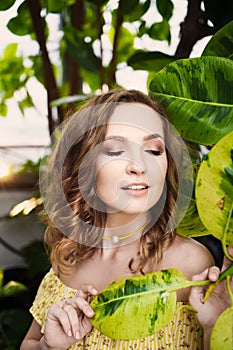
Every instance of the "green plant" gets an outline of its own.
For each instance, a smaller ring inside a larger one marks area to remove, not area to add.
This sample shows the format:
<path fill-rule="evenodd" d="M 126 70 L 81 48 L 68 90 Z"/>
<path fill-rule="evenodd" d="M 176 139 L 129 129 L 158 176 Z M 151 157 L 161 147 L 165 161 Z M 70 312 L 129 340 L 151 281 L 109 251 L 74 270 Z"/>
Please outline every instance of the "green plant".
<path fill-rule="evenodd" d="M 160 101 L 169 116 L 171 121 L 186 142 L 191 142 L 196 149 L 205 146 L 205 155 L 200 154 L 200 160 L 194 164 L 195 172 L 195 189 L 190 206 L 178 228 L 178 234 L 191 237 L 213 235 L 221 241 L 224 253 L 229 260 L 233 261 L 233 257 L 229 255 L 226 249 L 227 245 L 233 246 L 233 111 L 233 61 L 231 60 L 233 51 L 233 21 L 215 35 L 205 49 L 202 57 L 178 60 L 167 65 L 160 71 L 151 76 L 148 85 L 150 94 Z M 92 323 L 103 332 L 114 338 L 131 339 L 149 335 L 160 329 L 172 318 L 175 302 L 174 291 L 187 286 L 209 284 L 209 281 L 193 282 L 189 281 L 176 270 L 170 269 L 143 276 L 121 279 L 108 286 L 104 291 L 91 302 L 96 314 Z M 211 284 L 206 294 L 206 299 L 220 282 L 226 281 L 231 306 L 222 313 L 214 326 L 211 337 L 211 350 L 219 349 L 232 350 L 232 340 L 233 292 L 231 288 L 230 280 L 233 273 L 233 264 L 227 270 L 222 273 L 216 283 Z M 223 48 L 225 57 L 217 57 L 222 42 L 231 42 Z M 132 328 L 128 324 L 132 323 L 136 326 Z"/>

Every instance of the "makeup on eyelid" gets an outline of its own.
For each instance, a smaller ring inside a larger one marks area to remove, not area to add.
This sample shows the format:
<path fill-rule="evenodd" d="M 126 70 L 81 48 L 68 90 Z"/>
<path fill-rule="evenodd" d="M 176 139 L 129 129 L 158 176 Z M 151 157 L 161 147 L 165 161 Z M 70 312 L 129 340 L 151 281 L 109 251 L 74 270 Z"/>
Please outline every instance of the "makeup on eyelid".
<path fill-rule="evenodd" d="M 102 152 L 106 155 L 111 156 L 119 156 L 129 149 L 131 143 L 136 143 L 125 138 L 121 140 L 120 138 L 116 137 L 117 138 L 110 137 L 104 141 L 102 148 Z M 165 146 L 163 141 L 161 137 L 159 138 L 151 138 L 147 141 L 142 143 L 141 147 L 144 151 L 151 154 L 155 156 L 158 156 L 162 154 L 165 150 Z"/>

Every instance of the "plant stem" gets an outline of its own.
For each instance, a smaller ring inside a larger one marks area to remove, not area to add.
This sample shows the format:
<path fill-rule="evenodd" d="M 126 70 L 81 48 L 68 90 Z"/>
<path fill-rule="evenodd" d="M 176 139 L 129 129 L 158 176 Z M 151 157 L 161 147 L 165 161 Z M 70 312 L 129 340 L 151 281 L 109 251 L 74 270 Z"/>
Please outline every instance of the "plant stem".
<path fill-rule="evenodd" d="M 231 287 L 231 275 L 228 275 L 226 278 L 226 283 L 227 289 L 229 296 L 232 306 L 233 306 L 233 293 Z"/>
<path fill-rule="evenodd" d="M 224 271 L 219 275 L 218 279 L 215 283 L 211 284 L 206 292 L 205 296 L 203 300 L 204 304 L 206 302 L 210 295 L 218 284 L 222 282 L 225 278 L 231 277 L 233 274 L 233 265 L 231 265 Z"/>

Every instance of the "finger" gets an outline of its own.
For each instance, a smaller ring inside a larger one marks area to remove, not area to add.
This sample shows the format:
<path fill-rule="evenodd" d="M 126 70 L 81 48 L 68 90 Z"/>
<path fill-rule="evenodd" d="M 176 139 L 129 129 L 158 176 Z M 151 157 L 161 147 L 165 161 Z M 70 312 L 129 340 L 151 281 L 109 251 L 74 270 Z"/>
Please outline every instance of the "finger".
<path fill-rule="evenodd" d="M 228 260 L 226 256 L 224 256 L 222 268 L 222 271 L 226 270 L 232 263 L 233 262 L 229 260 L 229 258 Z M 228 254 L 233 258 L 233 247 L 227 247 Z"/>
<path fill-rule="evenodd" d="M 204 290 L 203 286 L 193 286 L 191 289 L 189 297 L 189 300 L 191 304 L 194 304 L 202 302 L 204 295 Z M 195 281 L 202 281 L 207 279 L 208 277 L 209 270 L 207 267 L 207 269 L 202 272 L 202 273 L 195 275 L 193 275 L 192 280 Z"/>
<path fill-rule="evenodd" d="M 217 281 L 218 278 L 220 274 L 220 271 L 218 267 L 217 266 L 213 266 L 208 269 L 208 273 L 207 277 L 210 281 L 214 282 Z"/>
<path fill-rule="evenodd" d="M 78 292 L 79 295 L 86 299 L 90 294 L 94 296 L 98 294 L 98 293 L 97 289 L 92 286 L 93 285 L 83 284 L 80 288 Z"/>
<path fill-rule="evenodd" d="M 66 335 L 70 337 L 72 336 L 71 326 L 69 318 L 66 312 L 58 304 L 53 305 L 49 308 L 48 315 L 48 320 L 50 319 L 54 321 L 59 321 Z M 63 303 L 64 305 L 64 302 Z"/>
<path fill-rule="evenodd" d="M 69 320 L 72 333 L 73 337 L 77 339 L 80 339 L 80 323 L 79 316 L 80 318 L 82 317 L 82 313 L 77 311 L 68 301 L 66 301 L 63 307 L 63 309 L 67 314 Z"/>
<path fill-rule="evenodd" d="M 83 298 L 79 296 L 77 296 L 67 300 L 67 304 L 68 302 L 72 307 L 76 309 L 76 313 L 78 311 L 80 311 L 85 315 L 90 318 L 91 317 L 93 317 L 94 313 L 93 309 L 92 309 L 87 301 Z"/>

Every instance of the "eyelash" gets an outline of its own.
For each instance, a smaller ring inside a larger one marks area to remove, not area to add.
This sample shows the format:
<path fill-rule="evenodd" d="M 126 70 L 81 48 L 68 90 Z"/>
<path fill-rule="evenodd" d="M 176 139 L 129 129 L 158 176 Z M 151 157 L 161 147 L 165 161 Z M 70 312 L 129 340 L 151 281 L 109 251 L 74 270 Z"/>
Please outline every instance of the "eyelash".
<path fill-rule="evenodd" d="M 146 150 L 146 152 L 155 156 L 159 156 L 162 155 L 163 152 L 158 150 Z"/>
<path fill-rule="evenodd" d="M 117 156 L 121 155 L 124 151 L 110 151 L 106 152 L 106 155 L 111 157 L 113 156 Z M 162 151 L 152 150 L 146 150 L 144 151 L 155 156 L 159 156 L 162 155 L 163 152 Z"/>
<path fill-rule="evenodd" d="M 117 156 L 121 155 L 124 151 L 107 151 L 106 154 L 108 156 Z"/>

